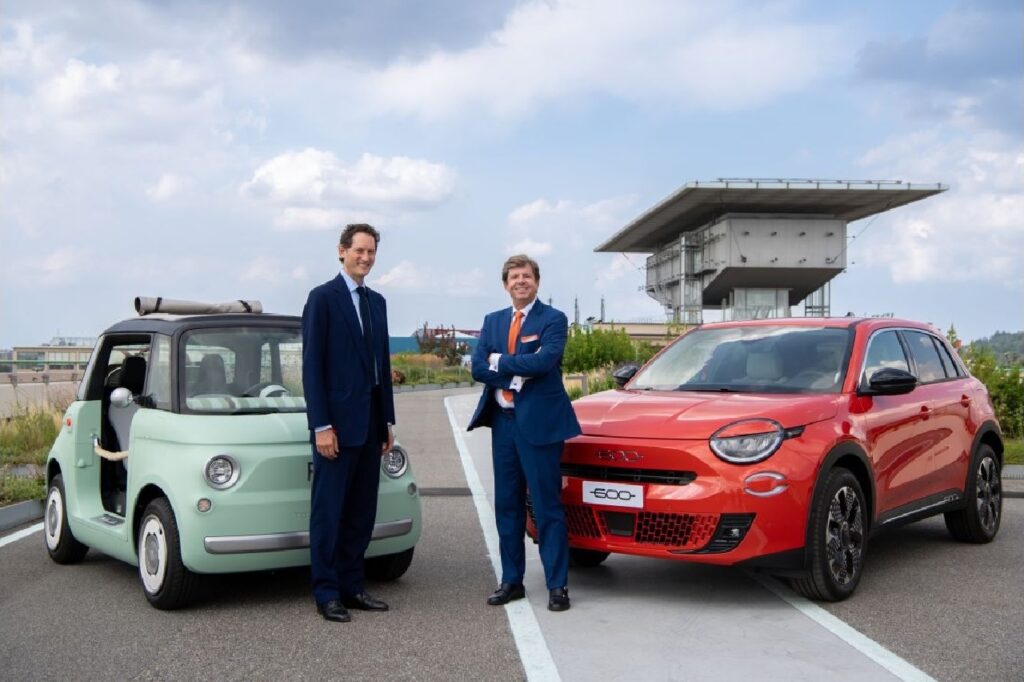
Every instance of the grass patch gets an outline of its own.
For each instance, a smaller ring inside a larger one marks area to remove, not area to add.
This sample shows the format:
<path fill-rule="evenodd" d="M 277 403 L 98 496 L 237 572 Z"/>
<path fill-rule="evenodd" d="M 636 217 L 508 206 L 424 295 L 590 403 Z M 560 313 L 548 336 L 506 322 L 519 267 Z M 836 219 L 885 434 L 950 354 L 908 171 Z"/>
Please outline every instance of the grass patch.
<path fill-rule="evenodd" d="M 1009 464 L 1024 465 L 1024 439 L 1008 439 L 1004 441 L 1004 464 Z"/>
<path fill-rule="evenodd" d="M 18 413 L 0 422 L 0 465 L 35 464 L 44 464 L 49 450 L 57 436 L 60 428 L 61 414 L 53 410 L 35 407 Z"/>
<path fill-rule="evenodd" d="M 473 381 L 469 369 L 459 366 L 445 366 L 442 359 L 430 354 L 420 354 L 402 353 L 391 356 L 391 368 L 401 373 L 404 378 L 403 385 L 441 384 Z"/>
<path fill-rule="evenodd" d="M 28 500 L 43 500 L 45 488 L 44 478 L 22 478 L 3 475 L 0 479 L 0 507 Z"/>

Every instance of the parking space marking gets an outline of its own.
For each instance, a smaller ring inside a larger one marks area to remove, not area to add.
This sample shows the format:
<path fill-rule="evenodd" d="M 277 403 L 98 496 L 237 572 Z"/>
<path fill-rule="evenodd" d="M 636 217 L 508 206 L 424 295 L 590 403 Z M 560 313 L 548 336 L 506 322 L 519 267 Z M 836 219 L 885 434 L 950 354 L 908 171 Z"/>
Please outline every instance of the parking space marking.
<path fill-rule="evenodd" d="M 504 607 L 527 679 L 536 682 L 556 681 L 561 679 L 543 634 L 528 600 L 513 601 Z M 463 436 L 463 430 L 456 420 L 451 397 L 444 398 L 444 403 L 467 482 L 470 489 L 496 579 L 500 581 L 501 570 L 495 517 Z"/>
<path fill-rule="evenodd" d="M 812 602 L 790 591 L 773 578 L 750 572 L 751 577 L 779 597 L 846 643 L 872 660 L 905 682 L 936 682 L 932 677 L 875 641 L 869 638 Z"/>
<path fill-rule="evenodd" d="M 0 548 L 41 531 L 44 528 L 43 523 L 40 522 L 34 525 L 16 532 L 6 537 L 0 538 Z"/>

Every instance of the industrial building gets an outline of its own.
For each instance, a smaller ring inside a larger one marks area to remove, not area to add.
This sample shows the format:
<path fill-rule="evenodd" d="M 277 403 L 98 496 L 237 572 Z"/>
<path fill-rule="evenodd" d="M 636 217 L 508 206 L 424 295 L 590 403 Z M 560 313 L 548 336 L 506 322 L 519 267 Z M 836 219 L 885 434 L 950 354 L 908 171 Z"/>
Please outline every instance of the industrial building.
<path fill-rule="evenodd" d="M 646 292 L 664 306 L 669 321 L 686 325 L 701 324 L 705 310 L 720 310 L 725 320 L 754 319 L 791 316 L 792 307 L 803 302 L 806 316 L 829 316 L 831 307 L 830 281 L 847 267 L 847 230 L 848 224 L 946 191 L 948 187 L 939 183 L 925 185 L 895 182 L 764 179 L 721 179 L 711 182 L 690 182 L 594 249 L 598 252 L 648 253 Z"/>

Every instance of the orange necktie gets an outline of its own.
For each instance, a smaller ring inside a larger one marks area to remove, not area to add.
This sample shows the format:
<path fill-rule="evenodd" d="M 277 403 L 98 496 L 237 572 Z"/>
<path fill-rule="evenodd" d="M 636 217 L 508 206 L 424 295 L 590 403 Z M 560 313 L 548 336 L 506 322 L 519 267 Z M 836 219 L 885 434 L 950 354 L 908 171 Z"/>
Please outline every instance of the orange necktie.
<path fill-rule="evenodd" d="M 510 326 L 507 347 L 509 354 L 515 354 L 517 339 L 519 335 L 523 313 L 517 310 L 514 314 L 513 320 Z M 514 403 L 514 393 L 509 390 L 503 390 L 502 394 L 504 399 L 510 403 Z"/>

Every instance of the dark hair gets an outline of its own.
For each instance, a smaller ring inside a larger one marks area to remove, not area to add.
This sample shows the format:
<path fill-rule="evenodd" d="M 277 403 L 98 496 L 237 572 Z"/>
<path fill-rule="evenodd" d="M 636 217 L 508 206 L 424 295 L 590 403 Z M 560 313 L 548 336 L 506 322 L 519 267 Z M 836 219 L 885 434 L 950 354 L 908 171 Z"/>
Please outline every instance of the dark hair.
<path fill-rule="evenodd" d="M 339 242 L 340 246 L 346 249 L 351 248 L 355 234 L 360 233 L 364 233 L 370 235 L 375 240 L 375 246 L 379 244 L 380 238 L 379 232 L 369 224 L 347 224 L 341 234 Z"/>
<path fill-rule="evenodd" d="M 539 283 L 540 277 L 539 265 L 535 261 L 525 254 L 518 254 L 509 257 L 505 262 L 502 269 L 502 281 L 507 283 L 507 277 L 510 270 L 514 268 L 520 268 L 529 266 L 532 270 L 535 278 Z"/>

